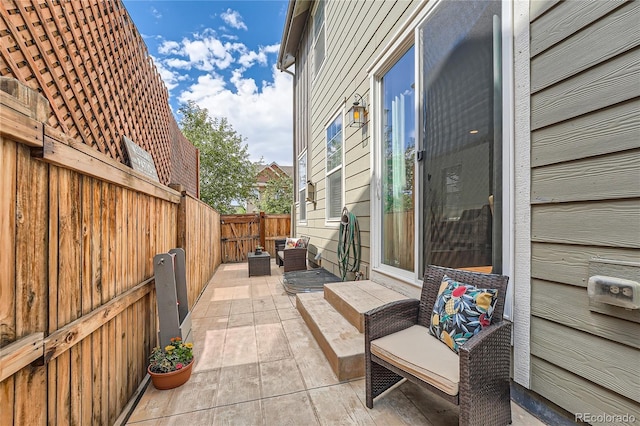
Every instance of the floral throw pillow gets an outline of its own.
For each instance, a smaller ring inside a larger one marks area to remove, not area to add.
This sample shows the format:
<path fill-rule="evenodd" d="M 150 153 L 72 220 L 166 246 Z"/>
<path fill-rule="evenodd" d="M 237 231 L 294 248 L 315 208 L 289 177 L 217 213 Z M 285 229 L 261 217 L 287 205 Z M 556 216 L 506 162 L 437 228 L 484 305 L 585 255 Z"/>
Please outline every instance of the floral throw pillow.
<path fill-rule="evenodd" d="M 491 323 L 491 320 L 497 300 L 498 289 L 483 289 L 467 284 L 456 281 L 445 275 L 442 282 L 433 310 L 429 331 L 433 335 L 445 343 L 449 348 L 458 353 L 460 346 Z"/>
<path fill-rule="evenodd" d="M 305 237 L 300 237 L 296 243 L 295 247 L 298 248 L 307 248 L 308 241 L 309 239 Z"/>
<path fill-rule="evenodd" d="M 299 240 L 298 238 L 287 238 L 285 244 L 285 249 L 297 248 L 296 247 Z"/>

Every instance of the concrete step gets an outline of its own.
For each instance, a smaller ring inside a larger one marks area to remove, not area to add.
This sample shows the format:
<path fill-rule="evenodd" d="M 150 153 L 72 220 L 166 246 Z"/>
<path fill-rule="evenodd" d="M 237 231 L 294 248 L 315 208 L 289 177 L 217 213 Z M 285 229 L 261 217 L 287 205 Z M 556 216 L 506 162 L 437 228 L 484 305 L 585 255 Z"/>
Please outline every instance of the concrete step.
<path fill-rule="evenodd" d="M 328 360 L 338 380 L 342 381 L 364 377 L 364 336 L 337 311 L 324 297 L 323 292 L 315 293 L 299 293 L 296 297 L 296 304 L 297 308 Z"/>
<path fill-rule="evenodd" d="M 374 308 L 393 301 L 407 299 L 407 296 L 401 294 L 381 285 L 368 280 L 354 281 L 325 284 L 324 289 L 324 298 L 362 334 L 364 331 L 364 313 Z"/>

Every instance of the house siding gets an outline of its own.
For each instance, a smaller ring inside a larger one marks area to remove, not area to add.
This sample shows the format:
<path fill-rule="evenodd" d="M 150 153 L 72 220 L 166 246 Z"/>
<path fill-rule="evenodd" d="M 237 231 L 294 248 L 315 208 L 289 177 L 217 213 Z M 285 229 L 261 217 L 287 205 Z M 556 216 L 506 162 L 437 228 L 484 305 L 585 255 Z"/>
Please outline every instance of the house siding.
<path fill-rule="evenodd" d="M 514 328 L 514 380 L 572 413 L 629 414 L 640 418 L 640 314 L 622 310 L 608 314 L 592 311 L 586 289 L 593 258 L 629 264 L 640 260 L 640 86 L 640 1 L 577 1 L 537 0 L 514 7 L 529 9 L 522 23 L 529 35 L 522 39 L 514 32 L 514 42 L 527 44 L 514 48 L 515 108 L 527 114 L 514 115 L 514 141 L 517 157 L 515 175 L 515 262 L 512 278 L 516 311 L 526 312 Z M 296 234 L 309 235 L 322 253 L 322 266 L 337 274 L 338 224 L 325 220 L 325 126 L 339 112 L 349 109 L 355 92 L 364 97 L 371 118 L 375 107 L 370 96 L 370 70 L 376 59 L 382 57 L 416 10 L 427 2 L 412 1 L 326 2 L 326 59 L 318 75 L 313 77 L 308 64 L 311 53 L 307 27 L 296 58 L 296 67 L 302 69 L 296 90 L 296 124 L 305 127 L 296 131 L 295 154 L 308 147 L 308 177 L 316 186 L 316 204 L 307 204 L 307 221 L 297 226 Z M 362 242 L 362 273 L 370 274 L 371 238 L 371 128 L 367 125 L 360 129 L 344 127 L 344 205 L 358 217 Z M 375 278 L 394 286 L 398 281 L 378 273 Z M 521 83 L 525 72 L 530 84 Z M 526 185 L 516 178 L 526 176 Z"/>
<path fill-rule="evenodd" d="M 310 68 L 312 19 L 309 20 L 296 57 L 296 99 L 299 104 L 296 109 L 296 131 L 294 145 L 296 157 L 304 148 L 308 150 L 308 179 L 314 183 L 316 188 L 316 204 L 307 203 L 307 222 L 297 224 L 296 235 L 309 235 L 322 254 L 322 266 L 339 276 L 337 249 L 339 234 L 339 223 L 326 221 L 326 154 L 325 127 L 339 113 L 346 112 L 353 102 L 355 92 L 364 97 L 371 116 L 368 67 L 390 41 L 400 24 L 406 20 L 420 2 L 416 1 L 367 2 L 365 7 L 362 3 L 354 2 L 328 1 L 326 5 L 325 13 L 326 53 L 324 62 L 317 75 L 313 76 Z M 368 126 L 359 129 L 348 127 L 344 122 L 343 133 L 344 140 L 343 151 L 343 204 L 357 217 L 361 239 L 361 270 L 368 278 L 370 253 L 370 179 L 371 155 L 370 136 Z"/>
<path fill-rule="evenodd" d="M 530 2 L 531 100 L 531 389 L 572 413 L 630 414 L 640 419 L 640 326 L 636 315 L 622 310 L 613 316 L 591 311 L 586 287 L 589 276 L 589 262 L 596 258 L 622 262 L 637 262 L 640 257 L 640 65 L 640 30 L 636 24 L 640 19 L 640 3 L 617 1 Z"/>

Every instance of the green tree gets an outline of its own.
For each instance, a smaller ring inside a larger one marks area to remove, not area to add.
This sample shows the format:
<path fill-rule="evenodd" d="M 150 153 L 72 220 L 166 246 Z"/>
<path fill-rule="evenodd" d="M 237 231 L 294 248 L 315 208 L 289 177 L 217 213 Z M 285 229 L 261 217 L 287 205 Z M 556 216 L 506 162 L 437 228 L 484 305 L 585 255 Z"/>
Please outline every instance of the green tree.
<path fill-rule="evenodd" d="M 232 201 L 244 201 L 249 197 L 252 186 L 256 181 L 256 170 L 250 160 L 246 144 L 243 144 L 243 139 L 232 127 L 225 118 L 210 118 L 207 109 L 199 107 L 192 100 L 180 107 L 179 111 L 182 115 L 180 127 L 185 137 L 193 143 L 200 151 L 200 198 L 219 212 L 223 214 L 233 213 Z"/>
<path fill-rule="evenodd" d="M 281 177 L 270 180 L 266 182 L 265 187 L 261 195 L 261 199 L 258 203 L 259 210 L 266 213 L 275 214 L 290 214 L 293 201 L 293 181 L 291 177 L 287 176 L 281 176 Z"/>

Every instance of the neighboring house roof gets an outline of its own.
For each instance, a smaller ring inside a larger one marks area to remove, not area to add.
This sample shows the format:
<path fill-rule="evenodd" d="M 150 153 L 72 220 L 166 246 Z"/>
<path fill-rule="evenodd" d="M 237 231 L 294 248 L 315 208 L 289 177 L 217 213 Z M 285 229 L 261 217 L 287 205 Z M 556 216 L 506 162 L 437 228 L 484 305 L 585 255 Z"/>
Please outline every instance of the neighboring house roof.
<path fill-rule="evenodd" d="M 295 54 L 303 34 L 303 32 L 313 1 L 305 0 L 290 0 L 279 52 L 277 63 L 277 69 L 284 70 L 290 67 L 295 61 Z"/>
<path fill-rule="evenodd" d="M 276 163 L 276 161 L 266 165 L 262 164 L 258 165 L 257 177 L 258 187 L 270 180 L 284 176 L 288 176 L 291 177 L 293 173 L 293 166 L 281 166 Z"/>

